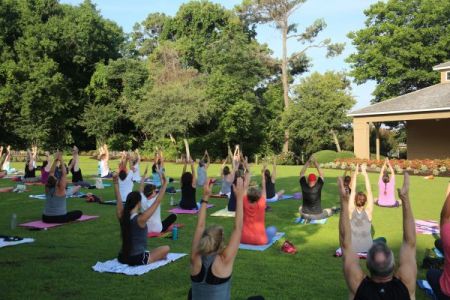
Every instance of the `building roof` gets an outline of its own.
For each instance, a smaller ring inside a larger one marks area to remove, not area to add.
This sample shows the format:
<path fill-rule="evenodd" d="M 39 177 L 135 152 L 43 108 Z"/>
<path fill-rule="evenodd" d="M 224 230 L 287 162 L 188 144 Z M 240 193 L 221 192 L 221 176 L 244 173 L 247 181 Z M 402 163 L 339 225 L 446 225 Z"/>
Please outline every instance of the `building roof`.
<path fill-rule="evenodd" d="M 402 114 L 426 112 L 441 111 L 450 111 L 450 83 L 441 83 L 397 97 L 384 101 L 380 102 L 364 108 L 351 112 L 348 116 L 357 117 L 376 115 L 383 115 Z"/>
<path fill-rule="evenodd" d="M 450 61 L 443 63 L 437 65 L 433 67 L 433 70 L 441 70 L 450 69 Z"/>

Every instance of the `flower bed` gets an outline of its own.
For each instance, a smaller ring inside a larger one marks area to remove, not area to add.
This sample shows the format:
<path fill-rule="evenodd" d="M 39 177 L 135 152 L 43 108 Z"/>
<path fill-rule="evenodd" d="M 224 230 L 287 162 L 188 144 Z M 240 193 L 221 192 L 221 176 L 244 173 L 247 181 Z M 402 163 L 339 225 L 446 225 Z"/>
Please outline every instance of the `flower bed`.
<path fill-rule="evenodd" d="M 392 159 L 390 162 L 396 173 L 401 174 L 405 169 L 412 174 L 421 175 L 429 175 L 450 177 L 450 159 L 440 160 L 432 160 L 428 159 L 422 160 L 400 160 Z M 351 158 L 341 158 L 334 161 L 335 162 L 321 164 L 322 168 L 341 169 L 343 170 L 348 169 L 355 169 L 356 164 L 366 164 L 369 171 L 378 172 L 379 173 L 384 163 L 384 159 L 379 161 L 375 160 Z"/>

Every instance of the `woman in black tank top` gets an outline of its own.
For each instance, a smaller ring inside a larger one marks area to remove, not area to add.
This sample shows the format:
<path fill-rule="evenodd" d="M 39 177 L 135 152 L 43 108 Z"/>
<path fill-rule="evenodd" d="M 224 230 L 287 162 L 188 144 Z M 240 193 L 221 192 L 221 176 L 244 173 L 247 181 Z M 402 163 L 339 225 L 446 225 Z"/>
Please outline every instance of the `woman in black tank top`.
<path fill-rule="evenodd" d="M 181 194 L 182 192 L 181 200 L 179 206 L 184 209 L 197 209 L 196 194 L 196 179 L 194 165 L 193 161 L 190 162 L 191 168 L 191 172 L 186 172 L 187 165 L 187 161 L 185 160 L 182 174 L 181 179 Z"/>

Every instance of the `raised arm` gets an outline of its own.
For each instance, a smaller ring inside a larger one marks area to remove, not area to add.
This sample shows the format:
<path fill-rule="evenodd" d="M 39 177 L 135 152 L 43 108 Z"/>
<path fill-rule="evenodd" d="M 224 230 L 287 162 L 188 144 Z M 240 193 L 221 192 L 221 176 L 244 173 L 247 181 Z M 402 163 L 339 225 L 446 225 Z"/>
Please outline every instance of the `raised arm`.
<path fill-rule="evenodd" d="M 399 197 L 402 201 L 403 225 L 403 241 L 400 252 L 400 257 L 399 268 L 397 272 L 397 277 L 401 279 L 408 289 L 411 295 L 415 293 L 417 271 L 416 256 L 416 241 L 415 222 L 411 207 L 409 196 L 409 183 L 410 181 L 408 172 L 404 172 L 404 180 L 402 188 L 397 190 Z"/>
<path fill-rule="evenodd" d="M 29 159 L 28 166 L 28 170 L 31 171 L 34 169 L 33 156 L 34 158 L 34 156 L 31 151 L 27 151 L 29 152 L 27 154 Z"/>
<path fill-rule="evenodd" d="M 139 190 L 142 194 L 144 192 L 145 182 L 145 181 L 147 177 L 148 169 L 148 165 L 147 163 L 143 176 L 141 178 L 140 186 Z"/>
<path fill-rule="evenodd" d="M 273 164 L 272 172 L 271 177 L 272 183 L 274 183 L 275 185 L 277 173 L 276 172 L 277 166 L 276 161 L 276 157 L 274 157 Z"/>
<path fill-rule="evenodd" d="M 51 167 L 49 171 L 49 176 L 54 176 L 55 174 L 56 166 L 57 162 L 59 159 L 59 152 L 56 152 L 54 155 L 55 159 L 53 161 L 51 165 Z"/>
<path fill-rule="evenodd" d="M 59 157 L 61 172 L 61 177 L 58 181 L 57 188 L 58 188 L 60 193 L 62 194 L 66 192 L 65 191 L 67 184 L 67 169 L 65 164 L 64 163 L 63 156 L 61 152 L 60 153 Z"/>
<path fill-rule="evenodd" d="M 239 247 L 241 238 L 243 223 L 243 199 L 246 192 L 246 189 L 242 178 L 238 178 L 236 184 L 232 186 L 236 197 L 236 203 L 235 222 L 234 229 L 231 235 L 229 243 L 222 254 L 225 264 L 232 265 L 237 254 Z"/>
<path fill-rule="evenodd" d="M 447 188 L 446 197 L 446 199 L 443 206 L 441 211 L 440 222 L 441 227 L 446 223 L 450 222 L 450 181 Z"/>
<path fill-rule="evenodd" d="M 261 191 L 262 197 L 266 198 L 266 185 L 265 170 L 267 169 L 267 165 L 265 164 L 263 164 L 263 167 L 261 171 L 261 178 L 262 176 L 261 183 Z"/>
<path fill-rule="evenodd" d="M 365 182 L 365 187 L 367 194 L 367 201 L 365 210 L 367 214 L 370 221 L 372 220 L 373 210 L 373 202 L 374 204 L 372 189 L 371 190 L 371 185 L 369 177 L 367 173 L 367 167 L 364 163 L 361 167 L 363 176 L 364 176 Z"/>
<path fill-rule="evenodd" d="M 182 171 L 182 174 L 180 178 L 184 175 L 185 172 L 186 174 L 187 164 L 187 159 L 184 159 L 184 163 Z"/>
<path fill-rule="evenodd" d="M 351 190 L 350 197 L 348 203 L 349 213 L 349 217 L 350 219 L 352 215 L 355 208 L 355 198 L 356 194 L 357 178 L 359 171 L 359 166 L 357 163 L 356 168 L 356 169 L 352 176 L 351 181 L 351 187 L 350 185 Z"/>
<path fill-rule="evenodd" d="M 192 268 L 196 264 L 201 264 L 200 254 L 198 251 L 201 238 L 206 226 L 206 214 L 207 206 L 211 192 L 211 189 L 209 185 L 209 180 L 207 180 L 203 188 L 203 197 L 201 202 L 201 206 L 198 214 L 197 225 L 194 234 L 191 247 L 191 257 L 190 259 Z"/>
<path fill-rule="evenodd" d="M 313 157 L 313 161 L 316 168 L 320 177 L 322 178 L 323 181 L 324 179 L 324 175 L 322 169 L 321 169 L 319 164 L 315 158 L 316 157 Z"/>
<path fill-rule="evenodd" d="M 105 160 L 108 161 L 109 161 L 110 156 L 107 144 L 104 145 Z"/>
<path fill-rule="evenodd" d="M 358 257 L 357 256 L 352 249 L 351 234 L 350 221 L 348 213 L 348 208 L 349 196 L 345 190 L 342 178 L 338 178 L 338 186 L 341 204 L 341 207 L 339 223 L 339 235 L 340 245 L 343 255 L 344 275 L 350 294 L 350 299 L 353 299 L 360 284 L 364 278 L 364 274 L 360 266 Z"/>
<path fill-rule="evenodd" d="M 192 187 L 194 187 L 195 189 L 196 185 L 196 181 L 195 168 L 194 164 L 195 166 L 195 163 L 192 159 L 190 163 L 191 168 L 192 178 Z"/>
<path fill-rule="evenodd" d="M 156 199 L 151 206 L 138 216 L 138 223 L 140 227 L 144 228 L 148 219 L 152 216 L 164 197 L 167 186 L 168 183 L 164 174 L 160 172 L 162 186 L 160 188 L 159 193 Z"/>
<path fill-rule="evenodd" d="M 310 157 L 306 162 L 301 170 L 300 174 L 300 178 L 304 177 L 307 169 L 310 166 L 311 160 L 312 157 Z"/>
<path fill-rule="evenodd" d="M 386 169 L 387 161 L 386 159 L 380 171 L 379 177 L 379 181 L 381 181 L 384 175 L 385 169 Z"/>
<path fill-rule="evenodd" d="M 118 181 L 118 174 L 115 172 L 113 172 L 113 182 L 116 199 L 116 215 L 119 220 L 122 218 L 123 210 L 123 205 L 122 200 L 123 202 L 119 188 Z"/>
<path fill-rule="evenodd" d="M 386 157 L 387 165 L 389 168 L 389 169 L 391 176 L 395 176 L 395 172 L 389 159 L 387 158 Z"/>
<path fill-rule="evenodd" d="M 205 154 L 207 161 L 205 165 L 206 170 L 209 166 L 210 164 L 210 157 L 207 150 L 205 150 Z"/>
<path fill-rule="evenodd" d="M 245 171 L 244 178 L 244 186 L 246 190 L 247 190 L 250 183 L 251 175 L 250 166 L 249 166 L 247 157 L 245 157 L 244 164 Z"/>

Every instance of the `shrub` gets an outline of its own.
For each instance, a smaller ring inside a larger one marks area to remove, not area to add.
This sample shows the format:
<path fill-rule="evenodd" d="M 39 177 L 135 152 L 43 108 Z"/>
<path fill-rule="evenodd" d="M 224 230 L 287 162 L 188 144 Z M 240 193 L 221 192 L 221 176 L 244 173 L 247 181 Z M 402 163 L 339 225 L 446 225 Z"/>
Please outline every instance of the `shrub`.
<path fill-rule="evenodd" d="M 294 153 L 290 151 L 285 153 L 284 152 L 278 155 L 277 156 L 277 164 L 280 165 L 295 165 L 296 163 L 295 158 L 296 158 Z"/>
<path fill-rule="evenodd" d="M 337 152 L 332 150 L 323 150 L 315 153 L 314 152 L 314 157 L 315 157 L 318 163 L 326 163 L 335 161 L 338 157 L 337 156 Z"/>

